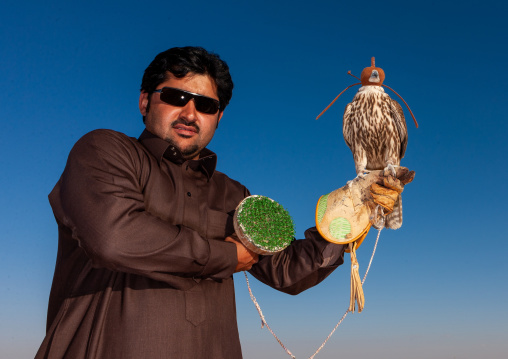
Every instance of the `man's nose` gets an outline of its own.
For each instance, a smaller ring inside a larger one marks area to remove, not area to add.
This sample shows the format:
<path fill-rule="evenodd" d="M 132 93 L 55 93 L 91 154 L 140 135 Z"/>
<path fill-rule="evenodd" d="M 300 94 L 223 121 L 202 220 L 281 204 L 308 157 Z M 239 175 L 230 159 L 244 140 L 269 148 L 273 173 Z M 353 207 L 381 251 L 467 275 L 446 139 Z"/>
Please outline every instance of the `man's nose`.
<path fill-rule="evenodd" d="M 195 107 L 195 104 L 193 99 L 192 99 L 187 102 L 187 104 L 182 107 L 180 113 L 180 117 L 190 122 L 194 122 L 196 119 L 197 111 Z"/>

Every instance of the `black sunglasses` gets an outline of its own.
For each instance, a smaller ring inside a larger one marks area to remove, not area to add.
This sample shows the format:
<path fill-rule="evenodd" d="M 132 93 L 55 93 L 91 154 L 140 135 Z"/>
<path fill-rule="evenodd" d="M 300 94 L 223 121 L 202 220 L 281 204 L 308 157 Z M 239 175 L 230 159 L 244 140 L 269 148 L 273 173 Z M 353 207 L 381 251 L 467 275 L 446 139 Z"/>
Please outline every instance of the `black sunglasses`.
<path fill-rule="evenodd" d="M 185 106 L 191 99 L 194 99 L 194 103 L 197 111 L 207 114 L 215 114 L 220 109 L 220 105 L 219 101 L 209 97 L 194 93 L 175 88 L 169 87 L 162 87 L 164 88 L 152 91 L 156 93 L 160 93 L 160 99 L 164 102 L 174 106 L 181 107 Z"/>

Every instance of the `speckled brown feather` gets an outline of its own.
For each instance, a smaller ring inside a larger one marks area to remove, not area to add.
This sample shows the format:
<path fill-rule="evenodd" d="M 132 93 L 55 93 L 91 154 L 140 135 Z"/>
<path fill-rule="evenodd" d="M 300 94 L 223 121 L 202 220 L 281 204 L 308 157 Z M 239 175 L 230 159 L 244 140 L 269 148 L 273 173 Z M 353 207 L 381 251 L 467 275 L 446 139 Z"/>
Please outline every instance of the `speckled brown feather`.
<path fill-rule="evenodd" d="M 343 118 L 343 134 L 347 145 L 352 151 L 357 174 L 362 173 L 365 169 L 370 170 L 384 169 L 388 164 L 399 165 L 407 147 L 407 128 L 401 105 L 389 97 L 380 86 L 361 87 L 351 103 L 346 106 Z"/>
<path fill-rule="evenodd" d="M 408 139 L 407 128 L 402 108 L 398 102 L 392 99 L 386 94 L 381 86 L 364 86 L 359 89 L 352 102 L 347 105 L 343 117 L 343 133 L 345 141 L 352 152 L 357 174 L 362 174 L 364 170 L 382 170 L 389 164 L 396 166 L 400 164 L 400 160 L 404 157 Z M 394 229 L 400 228 L 402 224 L 402 202 L 400 195 L 392 213 L 386 216 L 385 226 Z"/>

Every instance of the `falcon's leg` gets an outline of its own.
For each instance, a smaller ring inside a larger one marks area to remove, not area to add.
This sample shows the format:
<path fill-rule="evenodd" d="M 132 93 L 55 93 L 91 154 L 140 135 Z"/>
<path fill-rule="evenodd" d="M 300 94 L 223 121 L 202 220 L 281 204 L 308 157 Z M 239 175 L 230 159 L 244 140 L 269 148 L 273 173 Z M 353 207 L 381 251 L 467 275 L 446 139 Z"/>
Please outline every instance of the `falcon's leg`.
<path fill-rule="evenodd" d="M 371 171 L 365 169 L 361 171 L 362 172 L 357 173 L 357 177 L 355 178 L 361 178 L 361 179 L 365 178 L 365 176 L 369 174 Z"/>
<path fill-rule="evenodd" d="M 357 175 L 354 179 L 350 180 L 346 183 L 349 189 L 350 188 L 351 188 L 353 182 L 360 180 L 364 180 L 365 178 L 371 171 L 363 169 L 365 170 L 361 171 L 363 172 L 357 173 Z"/>
<path fill-rule="evenodd" d="M 395 177 L 396 177 L 396 172 L 395 167 L 399 167 L 397 166 L 392 165 L 394 164 L 388 163 L 386 167 L 384 168 L 383 175 L 386 176 L 389 174 L 390 174 Z"/>
<path fill-rule="evenodd" d="M 355 168 L 357 175 L 356 179 L 357 178 L 361 178 L 363 179 L 370 171 L 366 170 L 367 164 L 367 155 L 363 148 L 356 148 L 356 154 L 354 151 L 354 156 Z"/>

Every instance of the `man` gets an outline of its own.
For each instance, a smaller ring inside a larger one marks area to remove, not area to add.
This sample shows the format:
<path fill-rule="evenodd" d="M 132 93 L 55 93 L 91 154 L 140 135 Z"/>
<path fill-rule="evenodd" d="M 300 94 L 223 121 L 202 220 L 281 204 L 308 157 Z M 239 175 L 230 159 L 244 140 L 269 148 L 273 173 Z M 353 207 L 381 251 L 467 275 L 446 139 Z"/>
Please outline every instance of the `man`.
<path fill-rule="evenodd" d="M 305 233 L 306 239 L 296 241 L 284 251 L 272 256 L 259 257 L 235 240 L 232 220 L 235 208 L 250 193 L 244 186 L 215 170 L 217 156 L 206 148 L 213 136 L 232 94 L 233 85 L 226 62 L 201 48 L 187 47 L 170 49 L 158 55 L 145 71 L 142 82 L 139 106 L 146 128 L 138 140 L 110 130 L 94 130 L 77 142 L 71 151 L 64 172 L 49 197 L 59 229 L 59 247 L 48 312 L 47 334 L 35 358 L 134 358 L 242 358 L 236 319 L 233 272 L 248 270 L 261 281 L 281 291 L 296 294 L 320 282 L 343 262 L 344 247 L 324 241 L 314 227 Z"/>

